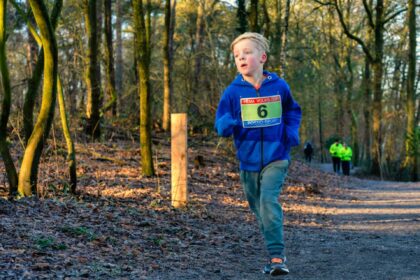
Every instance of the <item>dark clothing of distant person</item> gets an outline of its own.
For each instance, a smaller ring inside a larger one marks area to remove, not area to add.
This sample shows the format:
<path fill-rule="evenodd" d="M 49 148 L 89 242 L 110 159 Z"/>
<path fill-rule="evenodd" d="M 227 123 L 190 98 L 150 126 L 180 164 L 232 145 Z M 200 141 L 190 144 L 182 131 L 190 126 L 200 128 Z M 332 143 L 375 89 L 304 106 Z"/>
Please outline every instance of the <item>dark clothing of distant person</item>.
<path fill-rule="evenodd" d="M 310 163 L 312 158 L 313 152 L 313 148 L 311 144 L 309 143 L 308 142 L 305 146 L 304 150 L 305 160 Z"/>

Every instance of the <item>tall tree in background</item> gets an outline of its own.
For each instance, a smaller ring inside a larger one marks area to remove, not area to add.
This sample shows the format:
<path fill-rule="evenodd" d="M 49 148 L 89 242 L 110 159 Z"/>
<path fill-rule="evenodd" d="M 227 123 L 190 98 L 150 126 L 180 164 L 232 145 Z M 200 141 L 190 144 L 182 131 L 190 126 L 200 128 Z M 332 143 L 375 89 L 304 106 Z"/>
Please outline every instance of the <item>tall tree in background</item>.
<path fill-rule="evenodd" d="M 415 13 L 416 0 L 408 0 L 408 11 L 409 43 L 408 75 L 407 80 L 407 99 L 406 103 L 407 121 L 406 129 L 405 152 L 405 157 L 404 166 L 406 167 L 410 174 L 411 179 L 415 181 L 418 179 L 417 170 L 417 159 L 419 155 L 415 152 L 420 148 L 416 145 L 419 145 L 418 140 L 416 141 L 415 129 L 416 125 L 415 120 L 415 87 L 416 65 L 416 11 Z"/>
<path fill-rule="evenodd" d="M 287 60 L 286 58 L 287 50 L 287 46 L 289 26 L 290 14 L 290 0 L 286 0 L 283 4 L 283 0 L 276 0 L 274 7 L 274 18 L 273 25 L 274 29 L 271 35 L 272 39 L 272 47 L 273 59 L 270 59 L 272 65 L 281 77 L 285 77 L 285 72 Z M 265 35 L 268 36 L 268 34 Z"/>
<path fill-rule="evenodd" d="M 9 118 L 11 106 L 11 89 L 6 51 L 7 27 L 7 0 L 0 0 L 0 66 L 3 97 L 3 101 L 1 109 L 0 124 L 0 154 L 4 162 L 9 184 L 9 193 L 13 195 L 16 193 L 18 185 L 18 178 L 16 169 L 12 158 L 9 149 L 7 140 L 8 132 L 7 126 Z"/>
<path fill-rule="evenodd" d="M 142 163 L 142 171 L 145 176 L 154 176 L 154 171 L 152 155 L 151 130 L 150 97 L 151 88 L 150 87 L 150 61 L 151 57 L 150 36 L 151 29 L 150 20 L 150 0 L 147 0 L 146 9 L 143 4 L 143 0 L 133 0 L 133 19 L 134 25 L 137 69 L 139 76 L 139 80 L 138 89 L 140 101 L 140 143 Z"/>
<path fill-rule="evenodd" d="M 173 39 L 175 18 L 175 14 L 176 0 L 172 0 L 172 6 L 171 4 L 171 0 L 166 0 L 165 5 L 165 21 L 164 23 L 165 27 L 163 37 L 164 44 L 163 47 L 163 56 L 164 78 L 164 89 L 163 108 L 162 123 L 162 127 L 164 131 L 168 131 L 170 128 L 171 99 L 173 90 L 172 79 L 173 48 Z"/>
<path fill-rule="evenodd" d="M 356 41 L 362 48 L 373 69 L 373 89 L 372 118 L 373 141 L 370 153 L 372 158 L 371 169 L 372 174 L 382 175 L 381 165 L 381 158 L 382 154 L 381 149 L 382 140 L 381 129 L 382 101 L 383 92 L 382 87 L 382 82 L 384 66 L 383 64 L 384 36 L 384 25 L 390 18 L 384 18 L 384 1 L 380 0 L 376 1 L 375 8 L 369 6 L 366 0 L 363 1 L 368 24 L 368 29 L 371 29 L 373 33 L 373 47 L 370 49 L 367 42 L 363 40 L 349 29 L 348 23 L 345 21 L 342 7 L 337 0 L 334 0 L 334 6 L 337 12 L 341 24 L 346 35 L 351 39 Z M 395 17 L 395 15 L 391 15 L 391 17 Z"/>
<path fill-rule="evenodd" d="M 259 1 L 257 0 L 251 0 L 249 14 L 249 23 L 250 31 L 255 32 L 259 32 L 260 30 L 258 22 L 259 14 Z"/>
<path fill-rule="evenodd" d="M 112 0 L 104 0 L 105 27 L 105 53 L 106 75 L 106 91 L 109 101 L 105 105 L 103 109 L 103 113 L 107 112 L 111 107 L 113 116 L 116 116 L 117 95 L 116 91 L 115 80 L 114 59 L 113 42 L 112 14 Z"/>
<path fill-rule="evenodd" d="M 286 72 L 287 62 L 286 55 L 287 51 L 288 31 L 289 27 L 290 9 L 290 0 L 286 0 L 285 10 L 285 14 L 282 32 L 281 35 L 280 56 L 280 73 L 279 73 L 281 77 L 284 77 Z"/>
<path fill-rule="evenodd" d="M 54 115 L 57 89 L 58 60 L 57 47 L 54 31 L 45 5 L 42 0 L 29 0 L 35 19 L 40 31 L 43 49 L 44 49 L 44 76 L 42 101 L 39 114 L 31 136 L 25 150 L 19 174 L 18 192 L 22 196 L 28 196 L 32 195 L 33 187 L 33 172 L 37 173 L 37 167 L 39 160 L 37 156 L 38 151 L 42 150 L 45 141 L 48 137 Z"/>
<path fill-rule="evenodd" d="M 115 83 L 117 94 L 116 93 L 117 97 L 122 95 L 123 89 L 123 51 L 122 28 L 122 18 L 123 14 L 122 9 L 122 4 L 123 0 L 116 0 L 116 20 L 115 24 L 116 38 L 116 58 L 115 73 L 116 71 L 115 79 Z M 118 104 L 118 99 L 117 102 Z"/>
<path fill-rule="evenodd" d="M 101 134 L 100 120 L 101 90 L 99 78 L 100 76 L 98 64 L 99 64 L 98 58 L 99 50 L 97 14 L 97 4 L 96 0 L 85 0 L 85 19 L 86 31 L 88 38 L 88 44 L 86 60 L 87 60 L 86 83 L 87 90 L 86 111 L 86 132 L 88 136 L 92 137 L 92 139 L 99 139 Z"/>
<path fill-rule="evenodd" d="M 194 50 L 195 54 L 194 65 L 193 81 L 192 90 L 192 94 L 190 102 L 191 102 L 194 108 L 198 108 L 197 104 L 201 97 L 198 95 L 201 91 L 202 86 L 201 79 L 202 69 L 202 65 L 204 58 L 204 47 L 205 33 L 204 35 L 205 27 L 205 17 L 206 5 L 206 0 L 198 0 L 197 11 L 196 26 Z M 189 105 L 188 109 L 191 110 L 191 108 Z"/>
<path fill-rule="evenodd" d="M 237 16 L 238 27 L 237 28 L 238 33 L 241 34 L 247 31 L 247 15 L 245 3 L 245 0 L 237 0 L 237 6 L 238 4 L 237 12 L 236 16 Z"/>

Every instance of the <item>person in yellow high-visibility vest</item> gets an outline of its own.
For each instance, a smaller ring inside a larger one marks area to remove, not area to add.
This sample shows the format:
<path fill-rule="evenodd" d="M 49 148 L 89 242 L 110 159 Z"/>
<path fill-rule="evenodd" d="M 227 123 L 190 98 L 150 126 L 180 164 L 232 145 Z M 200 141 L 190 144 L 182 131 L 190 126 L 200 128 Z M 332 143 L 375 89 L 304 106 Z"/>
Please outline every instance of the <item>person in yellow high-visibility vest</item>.
<path fill-rule="evenodd" d="M 333 169 L 335 173 L 339 173 L 340 171 L 340 158 L 339 151 L 341 150 L 342 146 L 339 142 L 339 140 L 337 140 L 330 146 L 329 151 L 332 158 L 333 164 Z"/>
<path fill-rule="evenodd" d="M 339 154 L 341 161 L 343 173 L 344 175 L 349 176 L 350 174 L 350 163 L 352 156 L 352 149 L 345 143 L 343 143 L 343 145 L 339 152 Z"/>

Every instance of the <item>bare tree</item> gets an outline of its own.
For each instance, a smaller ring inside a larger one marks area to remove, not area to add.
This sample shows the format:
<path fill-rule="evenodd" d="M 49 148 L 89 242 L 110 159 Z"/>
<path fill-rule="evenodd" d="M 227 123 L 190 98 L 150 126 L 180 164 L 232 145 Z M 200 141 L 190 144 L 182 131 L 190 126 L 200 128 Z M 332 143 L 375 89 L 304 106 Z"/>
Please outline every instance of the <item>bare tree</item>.
<path fill-rule="evenodd" d="M 150 57 L 151 53 L 150 42 L 150 0 L 147 0 L 146 8 L 144 5 L 142 0 L 132 0 L 133 10 L 133 15 L 135 38 L 137 69 L 139 76 L 139 80 L 138 89 L 140 101 L 140 143 L 142 163 L 142 171 L 144 176 L 154 176 L 154 169 L 152 155 L 151 130 L 150 97 Z"/>

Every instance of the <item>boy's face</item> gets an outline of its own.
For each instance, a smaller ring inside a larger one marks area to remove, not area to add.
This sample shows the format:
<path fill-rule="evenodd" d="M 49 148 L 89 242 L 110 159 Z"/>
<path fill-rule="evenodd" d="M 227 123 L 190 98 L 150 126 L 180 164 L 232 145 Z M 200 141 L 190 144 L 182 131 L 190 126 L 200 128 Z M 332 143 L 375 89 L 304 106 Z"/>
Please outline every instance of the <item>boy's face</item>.
<path fill-rule="evenodd" d="M 248 39 L 243 39 L 234 45 L 233 52 L 236 66 L 239 72 L 240 73 L 245 76 L 254 76 L 257 74 L 262 73 L 263 69 L 263 66 L 266 61 L 267 57 L 266 53 L 258 49 L 256 43 Z"/>

